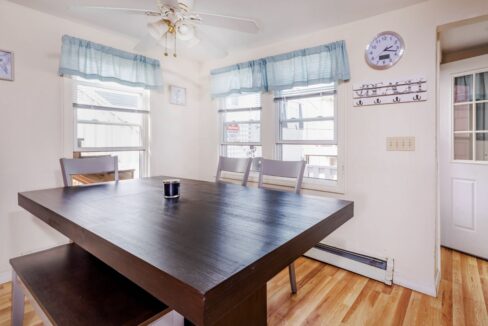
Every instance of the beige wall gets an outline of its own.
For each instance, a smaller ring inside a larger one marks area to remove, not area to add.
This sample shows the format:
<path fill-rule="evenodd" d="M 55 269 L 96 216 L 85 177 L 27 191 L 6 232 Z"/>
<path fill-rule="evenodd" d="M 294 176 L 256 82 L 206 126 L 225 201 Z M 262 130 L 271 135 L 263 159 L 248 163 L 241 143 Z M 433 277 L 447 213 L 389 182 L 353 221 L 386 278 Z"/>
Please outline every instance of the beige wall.
<path fill-rule="evenodd" d="M 9 258 L 62 243 L 66 239 L 17 206 L 17 192 L 36 189 L 61 186 L 62 182 L 58 159 L 65 153 L 69 153 L 69 148 L 72 143 L 72 135 L 63 131 L 65 113 L 70 110 L 70 89 L 65 81 L 57 75 L 62 34 L 68 34 L 130 51 L 138 41 L 122 35 L 41 13 L 6 1 L 0 0 L 0 48 L 13 51 L 15 56 L 15 82 L 0 81 L 0 104 L 1 116 L 0 139 L 0 283 L 10 276 Z M 199 63 L 180 59 L 162 58 L 160 53 L 149 54 L 162 60 L 165 88 L 163 92 L 151 94 L 151 144 L 152 152 L 150 163 L 153 173 L 162 174 L 187 175 L 194 178 L 198 178 L 197 154 L 189 148 L 194 148 L 198 138 L 198 110 L 200 89 L 195 81 L 200 67 Z M 170 106 L 168 102 L 168 84 L 186 87 L 189 95 L 187 107 Z M 172 160 L 166 159 L 171 152 Z"/>
<path fill-rule="evenodd" d="M 355 201 L 355 217 L 327 239 L 327 243 L 349 250 L 384 257 L 395 258 L 394 282 L 430 294 L 435 294 L 436 256 L 440 250 L 436 238 L 438 226 L 437 218 L 436 121 L 436 28 L 439 24 L 488 13 L 488 0 L 455 1 L 451 0 L 432 0 L 424 3 L 341 26 L 320 31 L 294 39 L 260 48 L 234 54 L 223 60 L 207 63 L 203 71 L 208 76 L 209 69 L 338 40 L 345 40 L 348 48 L 352 80 L 345 85 L 339 106 L 345 120 L 345 195 L 340 197 Z M 428 79 L 429 97 L 428 102 L 361 108 L 352 108 L 352 84 L 356 82 L 390 80 L 423 74 Z M 406 52 L 402 60 L 394 67 L 385 71 L 372 70 L 364 61 L 364 48 L 374 35 L 384 30 L 393 30 L 402 35 L 406 43 Z M 211 180 L 216 164 L 218 136 L 216 129 L 212 129 L 201 135 L 201 176 Z M 416 136 L 416 150 L 412 152 L 386 152 L 386 139 L 390 136 Z M 202 125 L 215 125 L 219 120 L 208 96 L 202 105 Z M 337 196 L 331 194 L 315 192 L 320 195 Z"/>

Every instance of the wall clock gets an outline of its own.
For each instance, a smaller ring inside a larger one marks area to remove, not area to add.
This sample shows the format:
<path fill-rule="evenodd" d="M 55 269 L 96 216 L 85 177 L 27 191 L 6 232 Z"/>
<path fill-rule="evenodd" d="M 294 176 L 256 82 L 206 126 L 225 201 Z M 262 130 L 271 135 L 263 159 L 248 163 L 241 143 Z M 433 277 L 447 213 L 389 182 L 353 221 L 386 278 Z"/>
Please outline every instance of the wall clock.
<path fill-rule="evenodd" d="M 387 31 L 379 34 L 367 45 L 365 52 L 365 58 L 367 62 L 372 68 L 381 70 L 390 68 L 400 60 L 405 50 L 405 45 L 401 36 L 395 32 Z"/>

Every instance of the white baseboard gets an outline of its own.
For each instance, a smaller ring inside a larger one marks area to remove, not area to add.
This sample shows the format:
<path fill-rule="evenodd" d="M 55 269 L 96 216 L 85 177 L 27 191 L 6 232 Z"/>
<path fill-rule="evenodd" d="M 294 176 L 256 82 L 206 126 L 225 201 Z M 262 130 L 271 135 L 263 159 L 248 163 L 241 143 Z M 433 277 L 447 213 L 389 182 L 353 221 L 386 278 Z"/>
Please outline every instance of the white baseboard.
<path fill-rule="evenodd" d="M 0 284 L 6 283 L 11 281 L 12 272 L 10 271 L 5 271 L 0 273 Z"/>
<path fill-rule="evenodd" d="M 387 262 L 387 270 L 376 267 L 341 256 L 316 248 L 312 248 L 303 255 L 340 268 L 365 276 L 369 278 L 377 280 L 386 284 L 391 285 L 392 283 L 393 259 L 385 259 Z"/>
<path fill-rule="evenodd" d="M 410 280 L 400 277 L 394 275 L 393 282 L 394 284 L 419 292 L 426 294 L 430 296 L 436 297 L 437 293 L 436 289 L 436 285 L 434 284 L 431 285 L 419 284 Z"/>

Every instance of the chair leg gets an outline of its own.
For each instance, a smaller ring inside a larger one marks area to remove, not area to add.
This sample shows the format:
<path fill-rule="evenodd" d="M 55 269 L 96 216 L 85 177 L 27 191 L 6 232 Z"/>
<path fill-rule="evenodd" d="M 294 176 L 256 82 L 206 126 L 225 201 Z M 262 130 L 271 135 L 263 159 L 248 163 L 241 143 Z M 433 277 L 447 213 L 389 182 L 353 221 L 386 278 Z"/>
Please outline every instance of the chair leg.
<path fill-rule="evenodd" d="M 22 326 L 24 317 L 24 307 L 25 297 L 17 276 L 14 270 L 12 273 L 12 326 Z"/>
<path fill-rule="evenodd" d="M 289 268 L 289 274 L 291 289 L 292 294 L 296 294 L 297 292 L 296 277 L 295 272 L 295 268 L 294 263 L 293 263 L 288 266 Z"/>

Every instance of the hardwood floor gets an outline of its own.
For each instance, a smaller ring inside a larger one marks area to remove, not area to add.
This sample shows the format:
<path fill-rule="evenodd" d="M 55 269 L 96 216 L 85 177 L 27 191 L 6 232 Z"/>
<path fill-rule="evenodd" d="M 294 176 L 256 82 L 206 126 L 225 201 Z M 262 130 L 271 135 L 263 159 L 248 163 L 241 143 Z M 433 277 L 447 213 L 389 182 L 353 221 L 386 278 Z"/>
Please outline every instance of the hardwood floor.
<path fill-rule="evenodd" d="M 383 284 L 349 272 L 305 258 L 300 258 L 296 263 L 298 289 L 298 295 L 290 296 L 288 269 L 283 270 L 268 283 L 268 325 L 275 325 L 482 325 L 488 325 L 488 262 L 458 252 L 442 248 L 442 276 L 438 297 L 434 298 L 399 286 L 390 287 Z M 10 325 L 10 283 L 0 285 L 0 326 Z M 25 325 L 41 325 L 40 319 L 36 316 L 31 306 L 27 304 Z"/>

